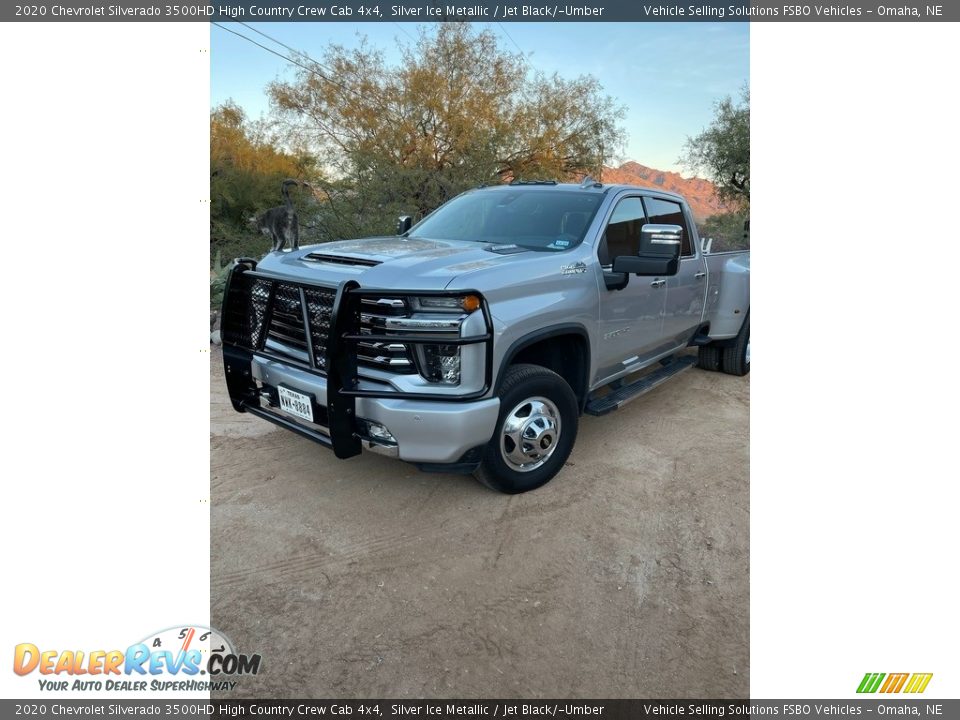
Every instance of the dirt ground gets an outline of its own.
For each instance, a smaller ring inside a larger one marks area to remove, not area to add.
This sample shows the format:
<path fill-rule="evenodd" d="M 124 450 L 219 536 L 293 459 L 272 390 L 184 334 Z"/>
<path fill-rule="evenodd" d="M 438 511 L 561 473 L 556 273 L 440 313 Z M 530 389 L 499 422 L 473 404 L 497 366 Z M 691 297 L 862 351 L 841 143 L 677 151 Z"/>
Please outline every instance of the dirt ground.
<path fill-rule="evenodd" d="M 219 351 L 211 352 L 211 624 L 225 633 L 242 652 L 262 654 L 260 674 L 244 677 L 228 697 L 383 698 L 748 697 L 749 689 L 749 380 L 694 369 L 607 417 L 582 417 L 577 442 L 566 468 L 544 488 L 512 498 L 487 490 L 469 476 L 423 474 L 410 465 L 369 454 L 339 462 L 328 450 L 252 416 L 234 413 L 227 397 Z"/>

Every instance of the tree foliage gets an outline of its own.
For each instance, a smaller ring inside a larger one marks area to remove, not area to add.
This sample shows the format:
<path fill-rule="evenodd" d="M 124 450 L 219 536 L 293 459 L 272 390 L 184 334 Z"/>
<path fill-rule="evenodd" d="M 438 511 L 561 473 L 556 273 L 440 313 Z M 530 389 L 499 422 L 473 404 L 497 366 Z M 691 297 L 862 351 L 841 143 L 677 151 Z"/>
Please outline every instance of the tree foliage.
<path fill-rule="evenodd" d="M 684 149 L 684 153 L 679 162 L 694 172 L 705 174 L 716 186 L 719 197 L 733 207 L 749 208 L 750 190 L 750 126 L 749 89 L 744 85 L 738 104 L 729 96 L 716 103 L 713 122 L 696 137 L 688 137 Z"/>
<path fill-rule="evenodd" d="M 737 212 L 723 213 L 711 215 L 698 225 L 698 231 L 702 239 L 713 239 L 712 252 L 720 252 L 745 249 L 749 249 L 749 237 L 745 232 L 744 223 L 749 220 L 749 214 L 744 211 Z"/>
<path fill-rule="evenodd" d="M 250 122 L 238 106 L 229 102 L 214 109 L 210 118 L 211 216 L 211 258 L 219 249 L 226 256 L 263 253 L 270 242 L 250 227 L 248 220 L 260 211 L 281 204 L 280 186 L 284 178 L 308 179 L 315 171 L 315 160 L 306 153 L 293 153 L 281 150 L 263 122 Z"/>
<path fill-rule="evenodd" d="M 585 75 L 571 80 L 530 71 L 523 57 L 503 50 L 492 32 L 477 30 L 467 24 L 444 23 L 420 35 L 419 40 L 402 48 L 402 62 L 388 66 L 382 53 L 364 43 L 354 49 L 330 45 L 318 63 L 303 55 L 296 59 L 306 67 L 292 82 L 274 82 L 269 89 L 275 112 L 289 145 L 310 147 L 332 180 L 318 183 L 323 195 L 315 220 L 322 235 L 341 238 L 389 231 L 400 212 L 425 214 L 469 187 L 519 178 L 574 179 L 599 170 L 605 157 L 621 148 L 624 136 L 620 123 L 625 111 L 603 92 L 598 80 Z"/>

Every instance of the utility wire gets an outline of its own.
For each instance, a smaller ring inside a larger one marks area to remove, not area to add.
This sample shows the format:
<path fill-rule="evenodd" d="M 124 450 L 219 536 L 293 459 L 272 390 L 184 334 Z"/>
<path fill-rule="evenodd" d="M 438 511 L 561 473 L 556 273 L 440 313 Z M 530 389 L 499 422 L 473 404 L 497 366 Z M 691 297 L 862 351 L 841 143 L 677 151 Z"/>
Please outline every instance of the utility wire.
<path fill-rule="evenodd" d="M 526 62 L 526 56 L 524 52 L 517 42 L 513 38 L 506 30 L 502 23 L 498 22 L 496 23 L 505 36 L 507 37 L 520 52 Z"/>
<path fill-rule="evenodd" d="M 306 52 L 296 49 L 273 37 L 267 34 L 247 23 L 242 21 L 236 21 L 254 32 L 284 48 L 295 55 L 301 55 L 317 65 L 323 67 L 320 63 L 309 56 Z"/>
<path fill-rule="evenodd" d="M 211 24 L 216 26 L 247 41 L 288 62 L 316 75 L 325 81 L 330 83 L 346 91 L 355 92 L 349 88 L 326 76 L 314 68 L 309 67 L 296 60 L 266 46 L 247 36 L 237 32 L 215 21 L 211 21 Z M 270 38 L 263 33 L 260 34 L 289 49 L 286 45 Z M 250 28 L 259 33 L 260 31 Z"/>
<path fill-rule="evenodd" d="M 242 21 L 237 21 L 242 25 L 286 49 L 292 53 L 304 57 L 316 66 L 330 73 L 330 69 L 325 66 L 305 52 L 294 48 L 273 37 Z M 311 70 L 317 74 L 322 78 L 346 91 L 354 94 L 359 97 L 363 97 L 362 93 L 329 78 L 318 72 Z M 380 98 L 383 103 L 382 95 Z"/>
<path fill-rule="evenodd" d="M 392 23 L 397 26 L 397 28 L 401 30 L 405 35 L 415 42 L 417 41 L 401 24 L 396 22 Z"/>
<path fill-rule="evenodd" d="M 295 59 L 266 46 L 243 34 L 235 31 L 215 21 L 211 21 L 212 24 L 253 44 L 280 58 L 309 72 L 347 93 L 350 93 L 363 100 L 364 94 L 335 80 L 319 71 L 318 67 L 329 72 L 327 68 L 304 52 L 297 50 L 277 39 L 241 21 L 237 22 L 267 39 L 286 49 L 293 54 L 302 56 L 317 67 L 309 67 Z M 397 120 L 397 117 L 389 109 L 385 100 L 381 95 L 380 99 L 387 114 Z"/>

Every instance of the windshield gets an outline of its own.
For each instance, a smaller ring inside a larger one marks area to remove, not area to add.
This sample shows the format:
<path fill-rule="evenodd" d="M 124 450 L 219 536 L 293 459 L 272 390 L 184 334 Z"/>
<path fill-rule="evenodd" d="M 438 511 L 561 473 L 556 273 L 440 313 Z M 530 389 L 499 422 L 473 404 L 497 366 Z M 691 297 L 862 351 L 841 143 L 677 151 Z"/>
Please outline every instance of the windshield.
<path fill-rule="evenodd" d="M 531 250 L 550 251 L 564 251 L 579 244 L 603 198 L 602 194 L 594 192 L 519 189 L 514 191 L 481 191 L 466 193 L 443 205 L 409 231 L 411 237 L 427 239 L 446 239 L 503 244 L 514 244 Z"/>

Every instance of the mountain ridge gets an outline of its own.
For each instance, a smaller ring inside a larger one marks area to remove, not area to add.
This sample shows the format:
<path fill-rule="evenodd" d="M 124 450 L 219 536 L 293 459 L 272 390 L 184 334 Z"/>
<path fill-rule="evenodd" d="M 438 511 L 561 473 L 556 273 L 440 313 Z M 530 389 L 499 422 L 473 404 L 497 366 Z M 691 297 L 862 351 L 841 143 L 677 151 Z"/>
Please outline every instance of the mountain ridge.
<path fill-rule="evenodd" d="M 715 185 L 708 180 L 696 177 L 686 178 L 675 172 L 658 170 L 634 161 L 628 161 L 617 167 L 605 166 L 603 170 L 602 183 L 634 185 L 660 189 L 680 194 L 686 199 L 696 220 L 701 222 L 710 216 L 732 211 L 717 197 Z"/>

